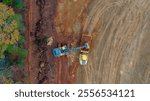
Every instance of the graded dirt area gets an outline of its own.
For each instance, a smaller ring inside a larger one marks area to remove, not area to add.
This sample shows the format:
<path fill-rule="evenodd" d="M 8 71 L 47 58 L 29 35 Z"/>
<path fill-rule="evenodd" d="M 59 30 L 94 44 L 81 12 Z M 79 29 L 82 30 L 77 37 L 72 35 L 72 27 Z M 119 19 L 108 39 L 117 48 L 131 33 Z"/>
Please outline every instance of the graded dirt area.
<path fill-rule="evenodd" d="M 84 67 L 81 66 L 79 70 L 78 71 L 78 77 L 77 83 L 150 83 L 150 63 L 149 65 L 150 56 L 149 52 L 150 46 L 149 41 L 150 43 L 150 6 L 149 8 L 150 1 L 148 0 L 93 0 L 89 5 L 89 7 L 87 19 L 85 25 L 89 33 L 98 33 L 96 39 L 94 43 L 95 48 L 91 49 L 91 56 L 90 56 L 88 65 Z"/>
<path fill-rule="evenodd" d="M 28 57 L 27 67 L 29 83 L 150 83 L 149 77 L 150 73 L 149 63 L 150 57 L 149 51 L 150 43 L 150 22 L 149 24 L 150 17 L 150 0 L 25 0 L 27 8 L 27 22 L 28 28 L 27 35 L 28 44 L 27 42 L 29 52 Z M 56 48 L 60 44 L 66 44 L 72 47 L 76 47 L 83 44 L 83 36 L 90 36 L 89 40 L 85 40 L 90 44 L 90 51 L 88 64 L 85 66 L 81 66 L 79 63 L 79 51 L 69 53 L 68 55 L 57 58 L 52 55 L 52 49 Z M 50 45 L 47 45 L 47 39 L 51 39 Z"/>

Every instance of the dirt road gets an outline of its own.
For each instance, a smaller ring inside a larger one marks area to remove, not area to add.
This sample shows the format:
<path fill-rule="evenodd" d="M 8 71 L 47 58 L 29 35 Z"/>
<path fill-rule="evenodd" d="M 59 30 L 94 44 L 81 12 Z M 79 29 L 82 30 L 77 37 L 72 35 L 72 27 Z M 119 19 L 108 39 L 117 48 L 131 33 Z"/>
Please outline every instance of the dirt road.
<path fill-rule="evenodd" d="M 150 16 L 150 0 L 30 0 L 30 4 L 28 0 L 26 0 L 27 6 L 31 12 L 28 17 L 31 17 L 29 22 L 30 26 L 28 36 L 30 39 L 28 50 L 29 50 L 29 56 L 28 69 L 30 81 L 32 83 L 150 83 L 149 75 L 150 75 L 149 61 L 150 59 L 149 49 L 150 35 L 149 33 L 150 29 L 150 22 L 149 24 Z M 90 35 L 92 38 L 90 48 L 91 46 L 88 65 L 86 66 L 80 66 L 78 60 L 79 52 L 73 52 L 66 56 L 59 58 L 54 57 L 51 52 L 53 48 L 57 47 L 58 43 L 67 44 L 73 47 L 79 46 L 81 41 L 81 37 L 83 34 Z M 46 40 L 51 37 L 53 40 L 52 44 L 48 47 Z"/>

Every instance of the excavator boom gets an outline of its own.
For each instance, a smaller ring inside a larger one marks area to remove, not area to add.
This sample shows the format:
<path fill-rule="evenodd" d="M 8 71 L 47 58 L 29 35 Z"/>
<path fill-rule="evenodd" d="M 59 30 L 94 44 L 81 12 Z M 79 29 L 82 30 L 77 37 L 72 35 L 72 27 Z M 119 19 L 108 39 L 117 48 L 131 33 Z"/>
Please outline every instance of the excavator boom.
<path fill-rule="evenodd" d="M 67 47 L 66 45 L 62 47 L 60 47 L 53 49 L 53 52 L 52 52 L 55 57 L 61 57 L 59 56 L 67 55 L 69 52 L 83 49 L 83 48 L 88 49 L 89 49 L 89 46 L 87 42 L 86 44 L 80 47 L 72 48 Z M 64 47 L 65 47 L 65 48 L 64 49 Z"/>

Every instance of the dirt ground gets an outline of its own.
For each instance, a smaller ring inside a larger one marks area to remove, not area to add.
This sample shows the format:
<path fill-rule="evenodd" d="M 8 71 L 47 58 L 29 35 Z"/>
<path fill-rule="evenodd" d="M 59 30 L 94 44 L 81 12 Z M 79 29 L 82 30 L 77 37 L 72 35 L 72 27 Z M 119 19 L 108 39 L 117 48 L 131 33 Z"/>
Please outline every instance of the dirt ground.
<path fill-rule="evenodd" d="M 150 57 L 149 51 L 150 45 L 150 22 L 149 24 L 150 16 L 150 6 L 149 8 L 150 0 L 25 0 L 27 8 L 27 23 L 28 27 L 26 39 L 28 42 L 27 44 L 29 52 L 27 62 L 27 67 L 29 83 L 150 83 L 150 78 L 149 80 L 150 72 L 150 61 L 149 63 Z M 73 47 L 80 46 L 82 41 L 82 35 L 89 35 L 92 39 L 87 41 L 90 43 L 90 51 L 88 64 L 85 66 L 80 66 L 79 61 L 79 52 L 71 52 L 69 55 L 58 58 L 55 58 L 52 54 L 52 49 L 57 47 L 58 44 L 67 44 Z M 52 43 L 48 47 L 46 41 L 48 38 L 52 38 Z"/>
<path fill-rule="evenodd" d="M 92 33 L 96 31 L 97 35 L 97 37 L 94 43 L 95 48 L 92 49 L 91 56 L 89 60 L 88 66 L 82 67 L 82 65 L 78 71 L 77 83 L 150 83 L 150 63 L 149 65 L 150 56 L 149 52 L 148 52 L 150 48 L 150 22 L 149 24 L 150 16 L 150 6 L 149 8 L 150 1 L 148 0 L 93 0 L 89 5 L 89 10 L 87 19 L 85 25 L 86 26 L 85 30 L 86 30 L 90 33 Z"/>

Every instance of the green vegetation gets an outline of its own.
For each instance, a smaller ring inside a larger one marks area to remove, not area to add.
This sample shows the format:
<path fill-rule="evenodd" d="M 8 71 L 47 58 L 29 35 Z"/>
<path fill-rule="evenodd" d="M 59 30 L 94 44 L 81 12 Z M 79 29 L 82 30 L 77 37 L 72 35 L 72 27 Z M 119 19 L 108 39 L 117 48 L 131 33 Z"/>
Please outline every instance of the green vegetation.
<path fill-rule="evenodd" d="M 0 16 L 1 14 L 0 19 L 0 58 L 4 58 L 4 51 L 8 48 L 6 47 L 10 44 L 17 44 L 17 43 L 19 39 L 19 32 L 17 22 L 15 18 L 14 20 L 14 17 L 15 15 L 13 10 L 5 5 L 1 3 L 0 4 Z"/>
<path fill-rule="evenodd" d="M 22 24 L 23 20 L 22 15 L 18 14 L 16 14 L 13 16 L 17 23 L 19 32 L 24 32 L 25 31 L 25 27 L 23 23 Z"/>
<path fill-rule="evenodd" d="M 22 9 L 24 6 L 23 0 L 14 0 L 14 4 L 18 9 Z"/>
<path fill-rule="evenodd" d="M 25 58 L 27 55 L 27 51 L 28 50 L 24 49 L 24 44 L 25 40 L 23 34 L 25 30 L 25 27 L 23 23 L 23 19 L 21 14 L 19 14 L 15 13 L 11 7 L 19 9 L 18 11 L 20 12 L 23 7 L 23 0 L 2 0 L 3 3 L 0 3 L 0 81 L 3 81 L 3 83 L 16 83 L 10 78 L 12 78 L 12 74 L 11 69 L 12 66 L 19 67 L 23 67 L 24 65 Z"/>
<path fill-rule="evenodd" d="M 8 5 L 12 5 L 13 4 L 13 0 L 2 0 L 3 3 Z"/>
<path fill-rule="evenodd" d="M 8 45 L 8 46 L 5 52 L 7 53 L 5 53 L 9 59 L 10 64 L 13 65 L 17 65 L 18 67 L 22 67 L 24 64 L 24 59 L 27 55 L 27 50 L 21 48 L 14 45 Z"/>
<path fill-rule="evenodd" d="M 24 6 L 23 0 L 2 0 L 3 3 L 10 6 L 14 5 L 17 9 L 22 9 Z"/>

